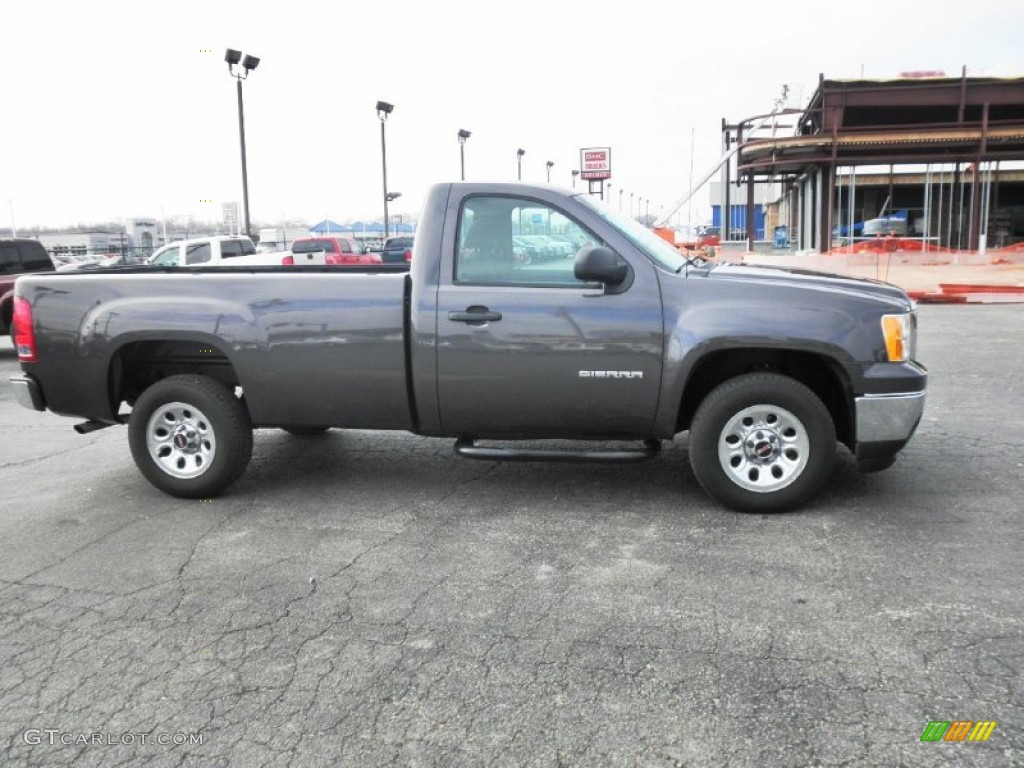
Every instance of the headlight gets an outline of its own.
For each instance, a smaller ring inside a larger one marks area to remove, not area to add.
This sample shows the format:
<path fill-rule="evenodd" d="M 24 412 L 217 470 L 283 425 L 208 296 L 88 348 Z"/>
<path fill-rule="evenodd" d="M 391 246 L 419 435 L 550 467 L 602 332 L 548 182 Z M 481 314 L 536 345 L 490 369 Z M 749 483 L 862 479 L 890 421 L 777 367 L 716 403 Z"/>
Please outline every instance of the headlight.
<path fill-rule="evenodd" d="M 897 315 L 882 315 L 881 323 L 889 362 L 904 362 L 910 359 L 913 352 L 914 340 L 914 322 L 911 314 L 901 314 Z"/>

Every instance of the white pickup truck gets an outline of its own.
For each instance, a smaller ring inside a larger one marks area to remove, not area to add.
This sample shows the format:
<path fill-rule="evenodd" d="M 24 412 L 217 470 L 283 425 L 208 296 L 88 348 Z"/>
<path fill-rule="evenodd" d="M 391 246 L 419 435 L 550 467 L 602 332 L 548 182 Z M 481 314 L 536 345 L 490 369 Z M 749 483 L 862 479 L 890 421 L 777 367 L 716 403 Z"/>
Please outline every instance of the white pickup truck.
<path fill-rule="evenodd" d="M 267 253 L 258 253 L 252 240 L 246 236 L 212 236 L 173 242 L 157 250 L 149 260 L 147 265 L 164 267 L 173 266 L 205 266 L 282 265 L 285 258 L 292 255 L 286 251 Z"/>

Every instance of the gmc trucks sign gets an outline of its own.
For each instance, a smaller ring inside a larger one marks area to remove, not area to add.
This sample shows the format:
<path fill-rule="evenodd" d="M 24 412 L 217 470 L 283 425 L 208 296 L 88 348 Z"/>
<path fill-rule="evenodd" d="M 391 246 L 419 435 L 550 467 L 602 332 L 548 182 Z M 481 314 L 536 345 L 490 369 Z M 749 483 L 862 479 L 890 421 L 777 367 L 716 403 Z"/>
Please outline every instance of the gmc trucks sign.
<path fill-rule="evenodd" d="M 601 148 L 581 148 L 580 167 L 581 171 L 580 177 L 585 180 L 605 180 L 611 178 L 611 171 L 610 148 L 605 147 Z"/>

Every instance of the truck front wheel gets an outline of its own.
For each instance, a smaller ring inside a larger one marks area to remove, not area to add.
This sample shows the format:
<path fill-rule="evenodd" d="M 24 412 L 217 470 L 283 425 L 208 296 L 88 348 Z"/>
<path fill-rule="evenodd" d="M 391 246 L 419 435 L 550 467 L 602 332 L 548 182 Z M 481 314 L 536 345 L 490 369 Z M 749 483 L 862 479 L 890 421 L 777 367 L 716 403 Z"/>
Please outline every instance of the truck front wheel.
<path fill-rule="evenodd" d="M 702 487 L 715 499 L 736 510 L 750 512 L 784 512 L 802 505 L 818 492 L 831 474 L 836 452 L 836 432 L 830 413 L 813 391 L 794 379 L 773 373 L 755 373 L 737 377 L 720 385 L 707 396 L 698 408 L 690 427 L 690 459 L 693 470 Z"/>
<path fill-rule="evenodd" d="M 250 460 L 252 448 L 252 428 L 246 409 L 228 388 L 208 377 L 186 374 L 165 378 L 147 388 L 134 403 L 129 425 L 129 443 L 134 460 L 145 477 L 161 491 L 180 498 L 207 498 L 218 494 L 241 476 Z"/>

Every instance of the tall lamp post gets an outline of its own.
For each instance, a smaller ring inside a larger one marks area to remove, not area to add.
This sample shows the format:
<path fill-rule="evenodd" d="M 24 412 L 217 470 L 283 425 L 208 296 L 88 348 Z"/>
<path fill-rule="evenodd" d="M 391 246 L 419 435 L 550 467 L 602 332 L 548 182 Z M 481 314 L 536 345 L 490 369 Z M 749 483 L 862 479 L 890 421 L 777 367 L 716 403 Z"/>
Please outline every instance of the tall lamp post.
<path fill-rule="evenodd" d="M 387 183 L 385 124 L 388 117 L 395 107 L 391 104 L 383 101 L 376 102 L 376 111 L 381 124 L 382 175 L 383 179 L 384 219 L 384 238 L 387 239 L 388 235 L 388 205 L 389 199 Z"/>
<path fill-rule="evenodd" d="M 460 164 L 461 180 L 464 181 L 465 177 L 464 148 L 466 140 L 471 136 L 471 132 L 461 128 L 458 132 L 458 139 L 460 147 Z"/>
<path fill-rule="evenodd" d="M 624 190 L 620 187 L 619 192 L 619 203 L 618 207 L 620 211 L 622 210 L 623 202 L 623 194 Z"/>
<path fill-rule="evenodd" d="M 517 151 L 517 177 L 520 182 L 522 179 L 522 158 L 525 154 L 525 150 L 520 147 Z"/>
<path fill-rule="evenodd" d="M 630 218 L 633 218 L 634 214 L 633 212 L 634 210 L 634 205 L 633 207 L 635 193 L 634 192 L 630 192 Z"/>
<path fill-rule="evenodd" d="M 242 181 L 243 187 L 243 203 L 245 230 L 246 235 L 251 235 L 250 228 L 245 136 L 242 88 L 242 80 L 246 80 L 250 72 L 255 70 L 260 62 L 260 58 L 245 54 L 244 59 L 241 52 L 233 49 L 226 49 L 225 60 L 228 65 L 229 73 L 236 78 L 241 154 Z M 243 72 L 236 72 L 234 68 L 240 61 Z"/>
<path fill-rule="evenodd" d="M 393 201 L 402 196 L 402 192 L 388 192 L 385 196 L 385 203 L 389 203 Z M 385 218 L 384 227 L 384 235 L 385 241 L 388 237 L 388 231 L 389 223 L 387 218 Z"/>
<path fill-rule="evenodd" d="M 551 168 L 554 166 L 554 162 L 549 160 L 550 161 L 546 161 L 547 183 L 551 184 L 550 183 Z"/>
<path fill-rule="evenodd" d="M 607 188 L 607 199 L 606 197 L 609 207 L 612 203 L 611 192 L 612 186 L 609 182 Z"/>
<path fill-rule="evenodd" d="M 580 171 L 575 169 L 571 171 L 572 181 L 572 188 L 575 189 L 576 187 L 576 181 Z"/>

